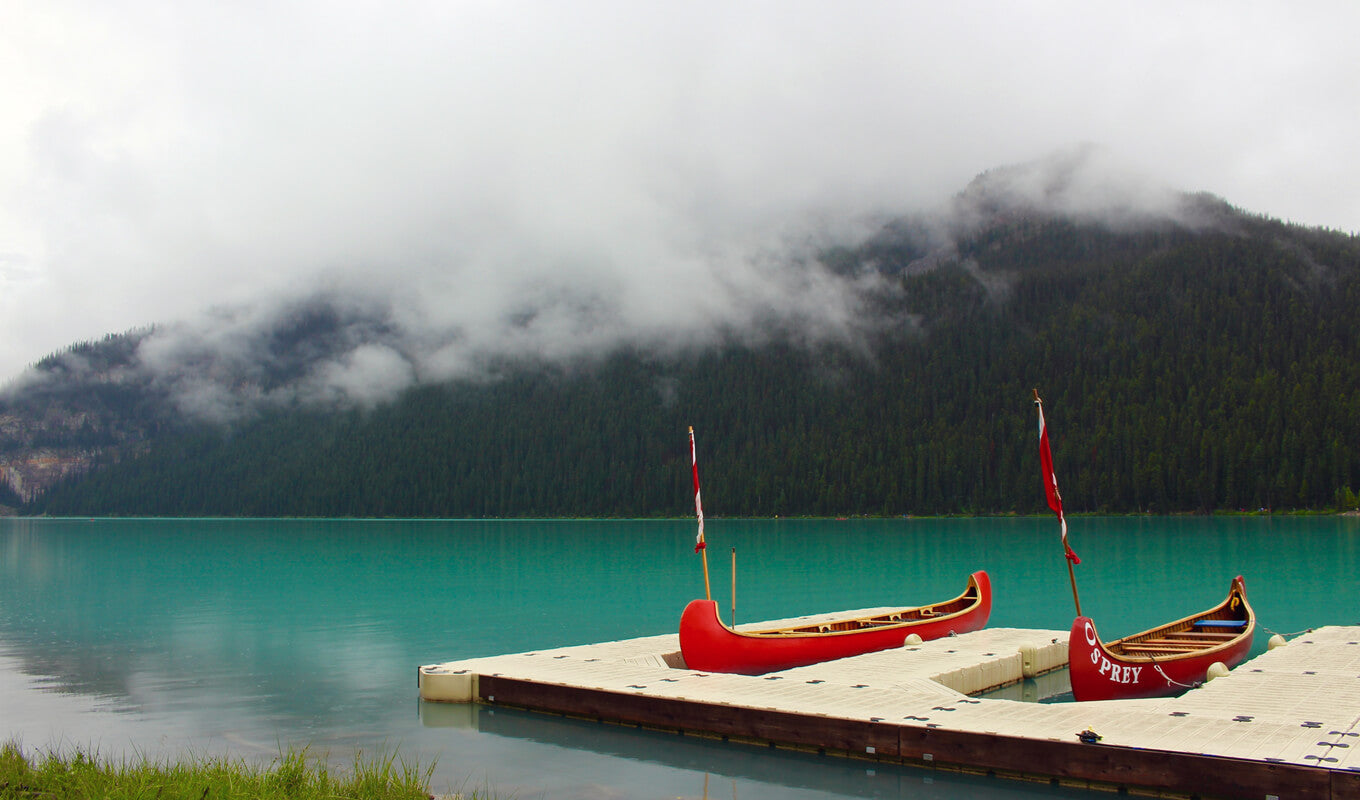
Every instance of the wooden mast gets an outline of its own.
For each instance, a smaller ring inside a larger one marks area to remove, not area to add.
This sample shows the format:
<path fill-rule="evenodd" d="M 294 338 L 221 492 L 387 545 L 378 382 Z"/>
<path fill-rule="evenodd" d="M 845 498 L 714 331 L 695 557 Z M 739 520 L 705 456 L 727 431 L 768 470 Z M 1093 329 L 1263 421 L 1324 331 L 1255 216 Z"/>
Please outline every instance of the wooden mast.
<path fill-rule="evenodd" d="M 736 551 L 734 545 L 731 549 L 731 609 L 730 626 L 735 628 L 735 609 L 736 575 Z"/>

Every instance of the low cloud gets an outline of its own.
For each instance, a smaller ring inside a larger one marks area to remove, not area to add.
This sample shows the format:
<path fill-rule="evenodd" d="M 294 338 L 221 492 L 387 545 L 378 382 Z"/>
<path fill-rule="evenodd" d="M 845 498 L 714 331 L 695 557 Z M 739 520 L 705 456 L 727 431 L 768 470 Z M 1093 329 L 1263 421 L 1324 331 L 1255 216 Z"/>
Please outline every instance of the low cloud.
<path fill-rule="evenodd" d="M 676 264 L 671 292 L 628 282 L 625 274 L 600 270 L 593 283 L 549 269 L 522 271 L 509 290 L 502 287 L 473 287 L 465 294 L 423 295 L 412 286 L 385 287 L 350 276 L 325 292 L 218 311 L 197 320 L 158 326 L 139 343 L 133 364 L 150 382 L 166 391 L 184 413 L 217 421 L 235 420 L 257 405 L 317 404 L 372 407 L 415 385 L 454 380 L 485 380 L 506 364 L 568 364 L 592 361 L 627 347 L 671 356 L 737 340 L 756 345 L 792 331 L 800 343 L 853 342 L 873 323 L 863 312 L 866 297 L 881 289 L 885 277 L 875 273 L 836 275 L 817 260 L 815 252 L 786 249 L 753 256 L 737 254 Z"/>
<path fill-rule="evenodd" d="M 415 380 L 415 367 L 400 353 L 393 349 L 379 344 L 362 344 L 337 359 L 322 362 L 301 382 L 300 393 L 305 401 L 334 405 L 355 405 L 370 407 L 391 398 L 393 392 L 412 385 Z"/>
<path fill-rule="evenodd" d="M 569 257 L 543 252 L 492 263 L 455 263 L 442 270 L 328 270 L 320 288 L 304 288 L 271 300 L 220 308 L 195 319 L 159 325 L 136 336 L 134 352 L 117 373 L 163 392 L 187 416 L 220 422 L 233 422 L 261 407 L 306 406 L 372 407 L 391 400 L 412 386 L 452 380 L 491 380 L 507 365 L 569 365 L 596 360 L 625 348 L 673 356 L 725 343 L 766 344 L 776 337 L 808 348 L 831 343 L 855 348 L 882 325 L 911 323 L 878 316 L 876 300 L 897 290 L 899 275 L 959 262 L 956 243 L 984 225 L 1024 216 L 1063 216 L 1115 228 L 1168 224 L 1194 228 L 1209 224 L 1199 205 L 1127 168 L 1100 147 L 1080 146 L 1033 161 L 989 170 L 935 210 L 892 220 L 868 216 L 835 224 L 804 217 L 788 229 L 767 231 L 763 241 L 724 246 L 694 239 L 677 249 L 656 248 L 651 238 L 621 240 Z M 831 268 L 820 259 L 830 247 L 852 248 L 896 230 L 919 256 L 913 262 L 886 268 L 872 257 Z M 93 365 L 74 351 L 59 358 L 60 370 L 48 370 L 49 379 L 112 379 L 105 363 Z M 966 259 L 962 262 L 997 301 L 1005 299 L 1008 276 L 980 271 Z M 32 371 L 14 387 L 36 379 Z"/>

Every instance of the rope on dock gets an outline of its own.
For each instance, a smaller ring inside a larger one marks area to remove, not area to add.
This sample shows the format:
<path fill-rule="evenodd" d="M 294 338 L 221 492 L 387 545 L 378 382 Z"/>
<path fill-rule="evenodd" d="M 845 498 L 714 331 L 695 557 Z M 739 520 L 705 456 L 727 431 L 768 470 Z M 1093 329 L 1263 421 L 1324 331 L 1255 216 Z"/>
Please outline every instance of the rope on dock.
<path fill-rule="evenodd" d="M 1163 677 L 1169 684 L 1188 689 L 1194 689 L 1202 686 L 1204 682 L 1195 682 L 1191 684 L 1182 683 L 1171 678 L 1165 672 L 1157 661 L 1155 657 L 1149 654 L 1149 658 L 1152 662 L 1155 671 Z"/>
<path fill-rule="evenodd" d="M 1280 633 L 1269 628 L 1263 625 L 1261 629 L 1272 635 L 1280 635 L 1287 639 L 1305 634 L 1314 632 L 1313 627 L 1292 633 Z"/>

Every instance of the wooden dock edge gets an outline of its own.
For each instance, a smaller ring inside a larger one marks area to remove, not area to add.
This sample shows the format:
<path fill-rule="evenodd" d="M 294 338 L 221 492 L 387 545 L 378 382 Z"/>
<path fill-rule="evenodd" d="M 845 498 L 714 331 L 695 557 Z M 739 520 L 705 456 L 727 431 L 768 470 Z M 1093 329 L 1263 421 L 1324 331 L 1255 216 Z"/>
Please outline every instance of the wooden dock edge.
<path fill-rule="evenodd" d="M 1245 760 L 1189 753 L 948 730 L 943 728 L 845 719 L 616 692 L 481 674 L 464 685 L 478 702 L 666 731 L 920 767 L 993 775 L 998 777 L 1098 789 L 1203 798 L 1273 798 L 1295 800 L 1352 800 L 1360 796 L 1360 773 L 1287 763 Z"/>

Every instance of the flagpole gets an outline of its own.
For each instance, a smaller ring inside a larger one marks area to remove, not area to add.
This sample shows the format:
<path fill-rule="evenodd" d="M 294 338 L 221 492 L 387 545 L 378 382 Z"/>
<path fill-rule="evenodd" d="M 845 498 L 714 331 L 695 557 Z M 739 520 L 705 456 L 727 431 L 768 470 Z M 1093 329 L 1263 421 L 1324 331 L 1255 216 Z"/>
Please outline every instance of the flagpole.
<path fill-rule="evenodd" d="M 1075 581 L 1074 567 L 1071 559 L 1065 559 L 1069 573 L 1069 578 L 1074 600 L 1077 616 L 1083 616 L 1080 604 L 1077 587 Z"/>
<path fill-rule="evenodd" d="M 696 514 L 698 529 L 696 540 L 696 551 L 701 554 L 703 570 L 706 600 L 711 600 L 711 592 L 709 570 L 707 558 L 706 542 L 704 536 L 704 520 L 703 516 L 693 427 L 689 425 L 689 435 L 692 465 L 692 474 L 695 497 Z"/>
<path fill-rule="evenodd" d="M 706 598 L 707 600 L 711 600 L 711 595 L 709 571 L 706 554 L 706 549 L 702 549 L 701 552 Z"/>
<path fill-rule="evenodd" d="M 731 627 L 735 628 L 735 602 L 736 580 L 736 553 L 734 545 L 731 549 Z"/>
<path fill-rule="evenodd" d="M 1066 562 L 1077 615 L 1082 616 L 1077 586 L 1075 580 L 1074 564 L 1081 562 L 1068 543 L 1067 528 L 1060 495 L 1052 465 L 1052 460 L 1040 395 L 1033 389 L 1035 405 L 1038 411 L 1040 436 L 1040 453 L 1046 494 L 1049 506 L 1057 514 L 1061 527 L 1064 558 Z"/>

